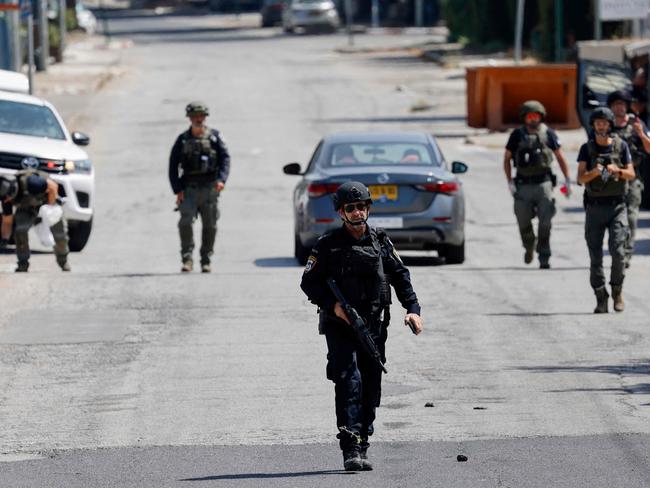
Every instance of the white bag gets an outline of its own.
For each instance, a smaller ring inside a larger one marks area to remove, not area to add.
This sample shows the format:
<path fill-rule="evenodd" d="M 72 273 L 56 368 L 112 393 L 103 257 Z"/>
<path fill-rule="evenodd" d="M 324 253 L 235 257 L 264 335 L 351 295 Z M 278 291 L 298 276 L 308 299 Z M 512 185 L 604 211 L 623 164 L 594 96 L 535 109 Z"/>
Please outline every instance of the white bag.
<path fill-rule="evenodd" d="M 40 207 L 38 215 L 42 221 L 34 227 L 36 233 L 43 246 L 48 247 L 52 247 L 56 244 L 50 228 L 51 227 L 61 220 L 63 212 L 60 205 L 55 205 L 45 204 Z"/>

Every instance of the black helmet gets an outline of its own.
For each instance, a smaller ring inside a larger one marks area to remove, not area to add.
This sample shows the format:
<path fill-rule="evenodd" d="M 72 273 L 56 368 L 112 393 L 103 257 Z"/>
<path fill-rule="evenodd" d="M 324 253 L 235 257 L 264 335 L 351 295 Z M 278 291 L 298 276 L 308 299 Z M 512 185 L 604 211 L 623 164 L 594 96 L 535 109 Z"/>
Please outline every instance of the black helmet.
<path fill-rule="evenodd" d="M 187 117 L 200 114 L 209 115 L 209 111 L 208 107 L 204 103 L 197 101 L 193 101 L 188 104 L 185 109 Z"/>
<path fill-rule="evenodd" d="M 40 195 L 46 192 L 47 188 L 47 182 L 45 178 L 35 173 L 28 176 L 26 182 L 26 188 L 28 193 L 32 195 Z"/>
<path fill-rule="evenodd" d="M 337 211 L 347 204 L 357 202 L 365 202 L 371 205 L 372 201 L 368 188 L 362 183 L 355 181 L 349 181 L 338 187 L 333 197 L 334 206 Z"/>
<path fill-rule="evenodd" d="M 529 113 L 539 113 L 544 121 L 546 114 L 546 110 L 543 104 L 536 100 L 528 100 L 521 105 L 519 113 L 520 119 L 525 119 L 525 116 Z"/>
<path fill-rule="evenodd" d="M 630 96 L 625 92 L 621 90 L 617 90 L 610 93 L 607 98 L 607 106 L 610 107 L 614 102 L 619 101 L 624 101 L 628 106 L 630 102 Z"/>
<path fill-rule="evenodd" d="M 609 108 L 605 107 L 599 107 L 594 109 L 590 115 L 589 120 L 589 125 L 593 126 L 594 121 L 598 119 L 602 119 L 607 120 L 610 124 L 610 128 L 614 127 L 615 122 L 615 118 L 613 112 Z"/>
<path fill-rule="evenodd" d="M 12 198 L 16 195 L 18 187 L 15 178 L 4 176 L 0 176 L 0 199 Z"/>

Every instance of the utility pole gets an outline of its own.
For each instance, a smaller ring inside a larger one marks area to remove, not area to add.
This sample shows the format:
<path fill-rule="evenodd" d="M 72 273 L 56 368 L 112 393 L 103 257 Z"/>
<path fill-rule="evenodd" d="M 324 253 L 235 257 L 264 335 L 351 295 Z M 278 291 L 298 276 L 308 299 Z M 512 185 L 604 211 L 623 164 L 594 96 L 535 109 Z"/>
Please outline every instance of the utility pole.
<path fill-rule="evenodd" d="M 423 0 L 415 0 L 415 23 L 416 27 L 422 27 L 423 25 Z"/>
<path fill-rule="evenodd" d="M 594 39 L 600 41 L 602 38 L 601 21 L 600 0 L 594 0 Z"/>
<path fill-rule="evenodd" d="M 563 0 L 555 0 L 555 61 L 559 63 L 564 60 L 562 40 L 562 33 L 564 32 L 563 25 L 564 24 L 563 17 Z"/>
<path fill-rule="evenodd" d="M 379 0 L 372 0 L 371 7 L 371 24 L 373 28 L 378 28 L 379 26 Z"/>
<path fill-rule="evenodd" d="M 46 71 L 49 54 L 49 45 L 47 9 L 46 0 L 37 0 L 36 8 L 38 13 L 38 17 L 39 49 L 36 65 L 37 71 Z"/>
<path fill-rule="evenodd" d="M 59 41 L 59 45 L 60 61 L 63 61 L 64 52 L 66 45 L 67 24 L 66 21 L 67 17 L 66 4 L 66 0 L 59 0 L 59 30 L 60 34 Z"/>
<path fill-rule="evenodd" d="M 524 16 L 525 0 L 518 0 L 517 3 L 516 20 L 515 33 L 515 37 L 514 56 L 515 64 L 519 65 L 521 63 L 522 43 L 523 24 Z"/>

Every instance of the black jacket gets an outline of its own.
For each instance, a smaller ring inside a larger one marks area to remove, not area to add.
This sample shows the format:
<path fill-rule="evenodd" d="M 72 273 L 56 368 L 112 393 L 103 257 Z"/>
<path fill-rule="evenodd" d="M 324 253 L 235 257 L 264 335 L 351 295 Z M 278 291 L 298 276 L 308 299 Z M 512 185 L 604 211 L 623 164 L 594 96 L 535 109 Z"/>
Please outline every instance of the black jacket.
<path fill-rule="evenodd" d="M 203 175 L 199 178 L 195 177 L 191 178 L 193 182 L 208 183 L 219 181 L 226 183 L 230 169 L 230 157 L 228 151 L 224 142 L 217 131 L 213 129 L 209 129 L 212 136 L 213 136 L 211 145 L 217 154 L 219 165 L 218 170 L 214 173 Z M 185 139 L 192 137 L 191 128 L 178 136 L 172 148 L 169 161 L 169 178 L 172 189 L 175 194 L 183 190 L 188 182 L 188 178 L 180 176 L 183 143 Z"/>
<path fill-rule="evenodd" d="M 350 260 L 349 256 L 355 247 L 364 246 L 371 248 L 375 246 L 380 250 L 381 262 L 380 279 L 385 281 L 388 294 L 388 303 L 390 303 L 390 288 L 386 285 L 392 285 L 396 292 L 397 298 L 408 313 L 420 314 L 420 308 L 417 297 L 412 287 L 409 272 L 402 262 L 391 241 L 383 230 L 369 227 L 365 235 L 358 242 L 343 226 L 325 234 L 318 240 L 312 251 L 302 276 L 301 287 L 311 302 L 327 313 L 332 313 L 336 300 L 325 280 L 331 277 L 335 279 L 349 302 L 362 316 L 367 315 L 370 309 L 369 303 L 364 303 L 364 297 L 350 290 L 364 290 L 363 284 L 373 277 L 368 276 Z"/>

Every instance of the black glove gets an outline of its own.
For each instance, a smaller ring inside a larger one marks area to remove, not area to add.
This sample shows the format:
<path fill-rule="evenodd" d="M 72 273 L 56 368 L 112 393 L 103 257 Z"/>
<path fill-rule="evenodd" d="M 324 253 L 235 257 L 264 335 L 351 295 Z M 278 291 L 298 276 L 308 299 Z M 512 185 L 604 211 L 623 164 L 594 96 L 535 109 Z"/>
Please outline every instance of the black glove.
<path fill-rule="evenodd" d="M 0 249 L 5 249 L 7 246 L 9 242 L 8 239 L 2 238 L 0 238 Z"/>

